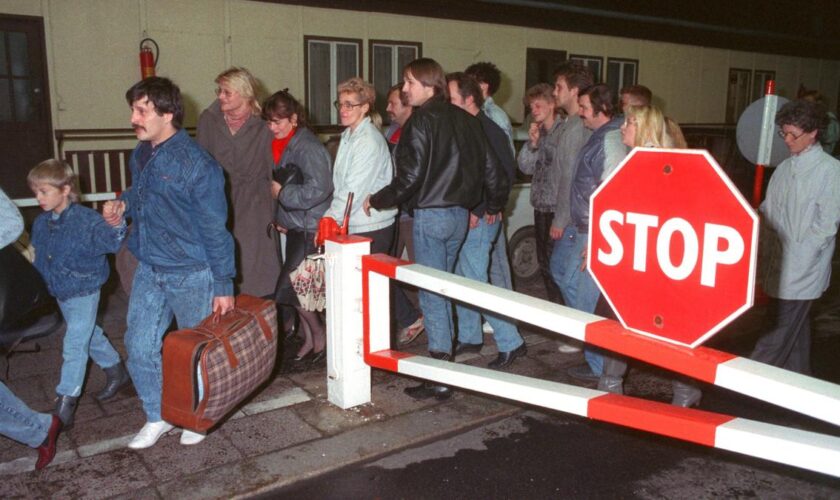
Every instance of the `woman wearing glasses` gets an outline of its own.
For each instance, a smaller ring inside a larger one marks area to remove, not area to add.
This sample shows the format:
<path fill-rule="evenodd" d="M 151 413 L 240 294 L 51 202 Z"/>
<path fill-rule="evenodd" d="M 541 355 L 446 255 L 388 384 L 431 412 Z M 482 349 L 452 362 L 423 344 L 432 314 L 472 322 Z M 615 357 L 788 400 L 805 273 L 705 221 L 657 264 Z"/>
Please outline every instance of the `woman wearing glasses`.
<path fill-rule="evenodd" d="M 277 201 L 276 226 L 279 231 L 286 233 L 285 257 L 276 289 L 275 299 L 281 309 L 286 332 L 290 331 L 296 310 L 300 320 L 300 332 L 305 341 L 296 352 L 295 362 L 309 362 L 310 367 L 325 358 L 325 327 L 318 312 L 302 308 L 290 280 L 290 273 L 298 267 L 307 255 L 315 253 L 314 238 L 319 220 L 330 205 L 333 187 L 330 169 L 331 159 L 325 147 L 308 127 L 303 107 L 288 91 L 284 90 L 271 95 L 263 104 L 262 115 L 273 137 L 267 150 L 272 157 L 277 180 L 271 180 L 271 193 Z"/>
<path fill-rule="evenodd" d="M 215 81 L 217 85 L 216 94 L 218 98 L 200 115 L 197 131 L 197 140 L 224 168 L 229 184 L 229 203 L 232 210 L 228 216 L 237 245 L 236 259 L 238 292 L 261 297 L 272 296 L 279 272 L 279 263 L 273 238 L 266 234 L 265 226 L 272 220 L 274 213 L 274 203 L 271 197 L 270 184 L 272 164 L 270 150 L 271 134 L 260 118 L 260 107 L 255 96 L 256 82 L 247 69 L 234 67 L 219 74 Z"/>
<path fill-rule="evenodd" d="M 351 78 L 338 85 L 338 99 L 335 103 L 339 113 L 340 121 L 346 128 L 342 133 L 334 167 L 333 180 L 335 188 L 332 202 L 325 215 L 341 222 L 349 194 L 354 192 L 354 201 L 350 215 L 348 233 L 372 238 L 370 253 L 385 253 L 389 251 L 394 233 L 394 225 L 397 209 L 393 208 L 380 211 L 372 210 L 369 217 L 363 210 L 363 201 L 370 193 L 374 193 L 391 182 L 394 173 L 387 142 L 380 130 L 381 118 L 374 109 L 375 91 L 373 86 L 359 78 Z"/>

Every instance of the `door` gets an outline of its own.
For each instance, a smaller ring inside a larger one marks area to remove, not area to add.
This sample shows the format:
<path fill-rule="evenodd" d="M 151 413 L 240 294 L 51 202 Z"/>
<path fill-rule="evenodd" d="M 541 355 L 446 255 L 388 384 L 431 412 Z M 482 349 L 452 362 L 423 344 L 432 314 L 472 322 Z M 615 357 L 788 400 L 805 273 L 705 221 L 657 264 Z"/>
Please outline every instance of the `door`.
<path fill-rule="evenodd" d="M 32 197 L 26 182 L 27 172 L 39 162 L 54 156 L 51 135 L 50 110 L 46 66 L 43 19 L 37 17 L 1 15 L 0 20 L 0 185 L 11 198 Z"/>

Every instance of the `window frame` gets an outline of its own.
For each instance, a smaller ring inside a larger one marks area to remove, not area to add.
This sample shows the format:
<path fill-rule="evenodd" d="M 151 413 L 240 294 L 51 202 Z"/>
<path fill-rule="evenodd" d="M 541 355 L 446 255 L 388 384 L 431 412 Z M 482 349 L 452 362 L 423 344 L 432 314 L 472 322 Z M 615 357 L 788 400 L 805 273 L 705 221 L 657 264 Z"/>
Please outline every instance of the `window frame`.
<path fill-rule="evenodd" d="M 609 86 L 609 69 L 610 63 L 616 62 L 618 63 L 633 63 L 635 66 L 634 78 L 632 84 L 637 86 L 639 77 L 639 70 L 640 64 L 639 59 L 608 57 L 606 67 L 604 82 Z M 611 89 L 614 93 L 614 97 L 618 98 L 621 88 L 624 88 L 623 78 L 619 78 L 619 87 L 615 89 Z M 622 73 L 619 77 L 623 77 L 623 64 L 622 65 Z"/>
<path fill-rule="evenodd" d="M 769 70 L 755 69 L 752 73 L 751 87 L 752 91 L 751 103 L 765 96 L 764 88 L 767 81 L 771 80 L 775 81 L 776 77 L 776 70 Z M 760 87 L 757 87 L 757 81 L 759 76 L 762 76 L 762 82 Z M 770 78 L 766 78 L 769 74 Z"/>
<path fill-rule="evenodd" d="M 415 59 L 423 57 L 423 46 L 422 42 L 402 40 L 368 39 L 368 80 L 376 89 L 376 83 L 374 80 L 375 70 L 374 45 L 387 46 L 396 49 L 400 47 L 412 47 L 416 49 L 416 55 Z M 393 68 L 399 73 L 402 69 L 397 67 L 397 52 L 395 49 L 392 55 Z M 389 124 L 388 116 L 384 109 L 375 108 L 382 116 L 384 122 Z M 400 74 L 395 82 L 388 85 L 389 88 L 398 82 L 402 79 Z M 387 95 L 382 97 L 387 100 Z M 377 90 L 377 98 L 380 94 Z"/>
<path fill-rule="evenodd" d="M 578 61 L 583 63 L 587 67 L 589 67 L 589 62 L 598 62 L 598 71 L 595 75 L 594 83 L 598 84 L 603 82 L 604 69 L 604 57 L 600 56 L 587 55 L 579 54 L 571 54 L 567 57 L 569 61 Z"/>
<path fill-rule="evenodd" d="M 329 43 L 331 47 L 330 52 L 330 67 L 331 79 L 330 86 L 334 97 L 339 82 L 335 74 L 335 62 L 334 58 L 336 44 L 341 43 L 356 46 L 357 54 L 357 76 L 362 76 L 363 67 L 363 39 L 336 37 L 313 35 L 304 35 L 303 45 L 304 59 L 304 100 L 307 112 L 313 121 L 312 125 L 325 127 L 334 126 L 338 121 L 338 116 L 337 111 L 332 105 L 332 97 L 329 101 L 330 105 L 330 123 L 318 123 L 314 122 L 314 117 L 312 113 L 313 108 L 310 101 L 310 84 L 309 73 L 310 75 L 309 46 L 310 42 L 320 42 Z"/>

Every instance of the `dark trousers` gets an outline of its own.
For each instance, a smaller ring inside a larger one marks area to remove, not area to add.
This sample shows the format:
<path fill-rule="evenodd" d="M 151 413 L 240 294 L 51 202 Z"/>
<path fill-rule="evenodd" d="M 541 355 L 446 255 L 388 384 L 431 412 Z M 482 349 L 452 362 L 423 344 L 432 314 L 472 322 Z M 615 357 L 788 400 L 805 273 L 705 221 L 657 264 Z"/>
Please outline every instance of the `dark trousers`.
<path fill-rule="evenodd" d="M 399 330 L 411 326 L 420 317 L 420 313 L 408 297 L 405 290 L 405 285 L 400 283 L 394 282 L 391 287 L 391 293 L 393 316 Z M 399 258 L 403 258 L 403 251 L 405 250 L 409 260 L 414 260 L 413 234 L 413 217 L 397 217 L 397 226 L 396 234 L 394 238 L 394 244 L 390 250 L 390 255 Z"/>
<path fill-rule="evenodd" d="M 550 236 L 550 229 L 554 216 L 553 212 L 543 212 L 536 210 L 534 212 L 534 219 L 537 257 L 541 273 L 547 293 L 547 297 L 551 302 L 559 304 L 564 304 L 561 293 L 552 276 L 550 268 L 550 262 L 555 242 Z"/>
<path fill-rule="evenodd" d="M 810 350 L 811 346 L 810 323 L 810 310 L 813 300 L 796 300 L 774 299 L 771 304 L 769 314 L 770 328 L 758 341 L 750 357 L 750 359 L 804 374 L 810 374 Z"/>

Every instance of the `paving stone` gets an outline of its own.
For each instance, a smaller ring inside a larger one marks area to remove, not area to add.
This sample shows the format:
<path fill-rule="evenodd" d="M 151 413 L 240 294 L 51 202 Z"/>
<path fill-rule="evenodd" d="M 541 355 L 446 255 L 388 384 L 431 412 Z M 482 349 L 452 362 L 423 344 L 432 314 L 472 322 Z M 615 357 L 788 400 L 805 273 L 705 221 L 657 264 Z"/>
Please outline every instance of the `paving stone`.
<path fill-rule="evenodd" d="M 246 401 L 247 404 L 274 399 L 296 387 L 296 385 L 286 378 L 278 375 L 259 391 Z"/>
<path fill-rule="evenodd" d="M 151 484 L 154 479 L 137 455 L 127 450 L 121 450 L 86 458 L 81 458 L 60 464 L 52 465 L 42 471 L 34 471 L 3 479 L 3 497 L 56 498 L 105 498 L 122 493 L 127 493 Z"/>
<path fill-rule="evenodd" d="M 180 444 L 180 433 L 161 440 L 154 446 L 143 450 L 136 451 L 156 479 L 164 481 L 176 478 L 182 475 L 196 472 L 241 459 L 243 454 L 233 446 L 231 442 L 223 433 L 215 431 L 210 433 L 205 440 L 196 445 L 185 446 Z"/>
<path fill-rule="evenodd" d="M 291 382 L 307 391 L 315 397 L 320 397 L 325 398 L 327 393 L 327 386 L 326 367 L 320 367 L 297 373 L 293 373 L 286 375 Z"/>
<path fill-rule="evenodd" d="M 320 399 L 312 402 L 312 404 L 300 405 L 295 408 L 296 413 L 306 421 L 325 435 L 329 435 L 373 422 L 385 419 L 387 416 L 382 409 L 370 404 L 358 406 L 347 410 L 343 410 L 325 400 Z"/>
<path fill-rule="evenodd" d="M 222 433 L 232 442 L 234 446 L 246 456 L 252 456 L 283 448 L 306 441 L 321 437 L 320 433 L 290 409 L 282 409 L 226 422 L 217 432 Z"/>
<path fill-rule="evenodd" d="M 37 451 L 29 446 L 25 445 L 4 437 L 0 442 L 0 464 L 5 464 L 12 461 L 20 459 L 31 460 L 31 466 L 24 467 L 26 471 L 34 467 L 34 463 L 37 458 Z M 59 436 L 57 448 L 59 453 L 73 449 L 73 444 L 65 432 Z M 2 491 L 0 491 L 0 496 L 2 496 Z M 0 474 L 4 474 L 1 470 Z"/>
<path fill-rule="evenodd" d="M 43 350 L 33 353 L 28 353 L 16 352 L 8 359 L 9 365 L 9 372 L 12 380 L 26 378 L 34 375 L 47 374 L 51 377 L 58 373 L 62 364 L 63 360 L 60 350 Z M 57 377 L 54 383 L 58 383 Z"/>
<path fill-rule="evenodd" d="M 136 434 L 146 422 L 146 416 L 142 411 L 138 411 L 112 416 L 106 416 L 90 422 L 89 425 L 80 425 L 69 432 L 75 443 L 79 446 L 86 445 L 115 438 Z"/>
<path fill-rule="evenodd" d="M 373 408 L 377 411 L 389 416 L 393 416 L 420 410 L 426 407 L 430 407 L 441 403 L 433 398 L 422 400 L 417 400 L 407 395 L 403 392 L 406 387 L 417 385 L 421 382 L 416 379 L 404 376 L 397 375 L 392 377 L 390 381 L 386 383 L 374 385 L 372 389 L 371 399 Z"/>

